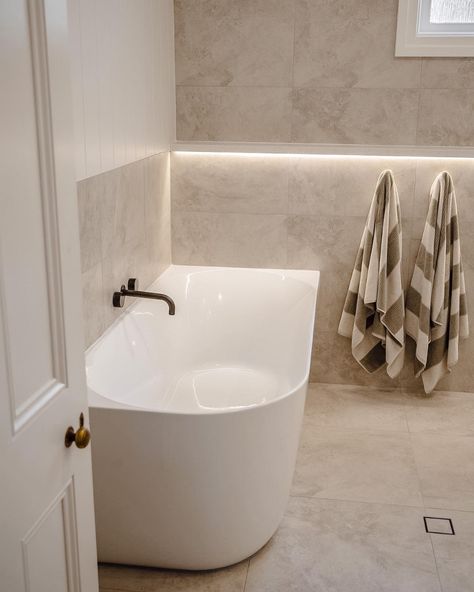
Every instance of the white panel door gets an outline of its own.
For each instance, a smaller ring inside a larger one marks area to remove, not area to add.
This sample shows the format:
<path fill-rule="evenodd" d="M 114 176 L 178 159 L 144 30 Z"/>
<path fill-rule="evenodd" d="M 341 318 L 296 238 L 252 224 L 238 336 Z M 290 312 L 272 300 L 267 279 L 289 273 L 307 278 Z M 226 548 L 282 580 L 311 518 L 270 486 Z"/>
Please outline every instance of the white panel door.
<path fill-rule="evenodd" d="M 97 574 L 90 448 L 65 447 L 65 432 L 70 425 L 77 429 L 81 412 L 88 420 L 81 320 L 79 246 L 70 89 L 66 0 L 0 0 L 0 183 L 0 554 L 0 591 L 8 592 L 97 592 Z"/>

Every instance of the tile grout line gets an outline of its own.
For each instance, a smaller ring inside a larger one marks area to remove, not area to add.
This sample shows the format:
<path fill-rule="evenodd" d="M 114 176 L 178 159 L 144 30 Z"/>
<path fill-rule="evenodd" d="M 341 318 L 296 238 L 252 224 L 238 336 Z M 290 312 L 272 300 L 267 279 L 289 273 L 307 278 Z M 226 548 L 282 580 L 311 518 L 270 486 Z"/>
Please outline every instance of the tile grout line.
<path fill-rule="evenodd" d="M 249 558 L 247 563 L 247 567 L 244 584 L 242 590 L 242 592 L 245 592 L 246 590 L 247 582 L 249 573 L 251 558 Z"/>
<path fill-rule="evenodd" d="M 431 547 L 432 551 L 438 579 L 439 583 L 440 591 L 443 592 L 444 588 L 441 579 L 438 563 L 436 553 L 433 542 L 433 539 L 431 534 L 427 533 L 429 537 Z"/>
<path fill-rule="evenodd" d="M 295 76 L 295 59 L 296 37 L 296 15 L 297 11 L 296 2 L 298 0 L 293 0 L 293 36 L 292 59 L 291 84 L 290 93 L 290 109 L 289 130 L 289 134 L 290 142 L 293 142 L 294 122 L 294 100 L 295 86 L 294 82 Z"/>
<path fill-rule="evenodd" d="M 415 467 L 415 471 L 418 484 L 418 487 L 422 503 L 423 514 L 426 515 L 427 510 L 425 497 L 422 490 L 421 477 L 419 471 L 418 464 L 416 460 L 415 449 L 412 437 L 414 433 L 409 429 L 409 433 L 410 447 L 412 451 L 413 459 Z M 432 537 L 430 533 L 425 533 L 428 535 L 433 556 L 434 563 L 436 570 L 436 574 L 438 579 L 440 591 L 443 592 L 443 587 L 441 581 L 436 554 L 434 547 Z M 407 419 L 408 428 L 409 426 L 408 417 Z"/>
<path fill-rule="evenodd" d="M 318 497 L 303 495 L 290 494 L 290 498 L 300 499 L 304 499 L 316 501 L 326 501 L 339 503 L 343 503 L 362 504 L 384 506 L 396 508 L 405 508 L 415 510 L 425 510 L 425 505 L 416 506 L 412 505 L 392 503 L 388 502 L 374 501 L 362 500 L 358 500 L 346 498 L 338 498 Z"/>

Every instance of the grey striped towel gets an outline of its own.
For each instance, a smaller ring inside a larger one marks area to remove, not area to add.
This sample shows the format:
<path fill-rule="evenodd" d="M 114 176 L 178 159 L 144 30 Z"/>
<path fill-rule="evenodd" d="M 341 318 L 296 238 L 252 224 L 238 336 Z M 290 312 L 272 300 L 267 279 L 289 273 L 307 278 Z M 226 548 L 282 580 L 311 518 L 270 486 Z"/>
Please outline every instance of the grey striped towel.
<path fill-rule="evenodd" d="M 403 366 L 405 346 L 404 321 L 404 298 L 401 269 L 402 235 L 399 197 L 392 172 L 387 169 L 379 177 L 358 252 L 338 330 L 339 334 L 352 339 L 352 354 L 362 367 L 371 374 L 387 364 L 387 373 L 392 378 L 398 375 Z"/>
<path fill-rule="evenodd" d="M 442 172 L 435 180 L 432 186 L 429 210 L 410 286 L 407 294 L 406 327 L 408 335 L 414 339 L 416 344 L 415 375 L 422 376 L 425 392 L 430 393 L 442 377 L 451 370 L 458 360 L 459 338 L 468 338 L 469 330 L 464 273 L 462 266 L 457 206 L 452 177 L 446 172 Z"/>

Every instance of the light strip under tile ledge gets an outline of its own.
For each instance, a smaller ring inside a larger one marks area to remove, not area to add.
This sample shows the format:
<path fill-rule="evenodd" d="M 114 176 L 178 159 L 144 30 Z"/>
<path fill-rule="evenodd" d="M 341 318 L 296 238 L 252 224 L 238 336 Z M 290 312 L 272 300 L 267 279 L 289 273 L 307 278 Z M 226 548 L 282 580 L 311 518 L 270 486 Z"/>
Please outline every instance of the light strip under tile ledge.
<path fill-rule="evenodd" d="M 319 144 L 236 142 L 216 142 L 196 141 L 186 142 L 178 141 L 171 145 L 171 152 L 210 154 L 223 154 L 258 156 L 292 156 L 296 157 L 307 156 L 336 157 L 361 157 L 435 159 L 450 158 L 473 160 L 474 164 L 474 147 L 410 146 L 370 145 Z"/>

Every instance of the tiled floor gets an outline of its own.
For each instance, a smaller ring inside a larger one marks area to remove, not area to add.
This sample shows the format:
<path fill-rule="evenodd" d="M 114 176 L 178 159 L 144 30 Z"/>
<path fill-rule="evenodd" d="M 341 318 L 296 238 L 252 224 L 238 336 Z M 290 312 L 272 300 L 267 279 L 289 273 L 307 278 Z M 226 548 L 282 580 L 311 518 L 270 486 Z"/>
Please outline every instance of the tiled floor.
<path fill-rule="evenodd" d="M 117 591 L 140 592 L 474 592 L 474 395 L 454 393 L 436 393 L 432 398 L 421 398 L 398 391 L 331 385 L 314 385 L 309 391 L 302 437 L 292 493 L 284 521 L 268 545 L 249 560 L 229 568 L 212 572 L 193 573 L 103 565 L 100 569 L 101 592 Z M 425 533 L 423 516 L 452 518 L 455 535 Z"/>

